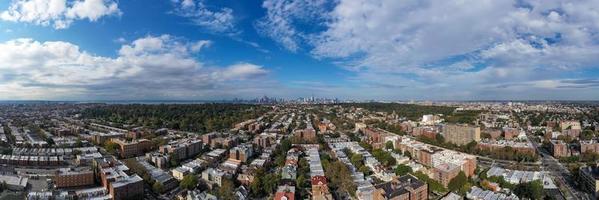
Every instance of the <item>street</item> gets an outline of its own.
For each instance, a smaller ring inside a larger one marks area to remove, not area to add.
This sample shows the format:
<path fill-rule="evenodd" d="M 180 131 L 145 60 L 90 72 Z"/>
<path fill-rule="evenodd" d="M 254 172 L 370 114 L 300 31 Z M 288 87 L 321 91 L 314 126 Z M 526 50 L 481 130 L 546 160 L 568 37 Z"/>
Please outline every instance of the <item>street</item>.
<path fill-rule="evenodd" d="M 591 199 L 588 194 L 583 192 L 576 189 L 575 180 L 573 180 L 572 175 L 568 169 L 564 166 L 556 159 L 542 148 L 541 148 L 535 140 L 530 140 L 534 147 L 538 152 L 541 156 L 542 167 L 541 165 L 542 171 L 548 171 L 553 176 L 555 181 L 559 183 L 559 185 L 563 186 L 567 189 L 564 191 L 568 194 L 563 194 L 566 199 L 571 200 L 579 200 L 577 199 L 589 200 Z"/>

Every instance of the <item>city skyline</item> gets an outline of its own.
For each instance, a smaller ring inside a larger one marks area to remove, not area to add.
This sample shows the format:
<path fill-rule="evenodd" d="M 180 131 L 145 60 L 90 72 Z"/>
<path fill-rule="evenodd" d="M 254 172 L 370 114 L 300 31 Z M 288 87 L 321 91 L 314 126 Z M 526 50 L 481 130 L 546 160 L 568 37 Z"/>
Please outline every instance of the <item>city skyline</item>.
<path fill-rule="evenodd" d="M 366 100 L 599 100 L 599 14 L 599 2 L 591 0 L 579 2 L 522 0 L 514 1 L 442 1 L 345 0 L 325 1 L 270 0 L 262 1 L 163 0 L 140 1 L 86 0 L 11 0 L 0 3 L 0 100 L 73 100 L 77 101 L 112 100 L 199 100 L 252 99 L 264 96 L 288 99 L 312 96 L 331 99 Z"/>

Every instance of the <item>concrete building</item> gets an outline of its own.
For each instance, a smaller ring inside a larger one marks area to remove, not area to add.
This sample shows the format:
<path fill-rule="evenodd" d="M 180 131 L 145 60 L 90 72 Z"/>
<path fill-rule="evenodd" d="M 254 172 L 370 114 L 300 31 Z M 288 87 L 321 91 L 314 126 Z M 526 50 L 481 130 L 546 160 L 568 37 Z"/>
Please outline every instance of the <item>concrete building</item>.
<path fill-rule="evenodd" d="M 24 190 L 27 186 L 28 182 L 28 178 L 20 176 L 16 176 L 0 175 L 0 182 L 5 182 L 7 185 L 8 189 L 12 190 L 16 190 L 20 191 Z"/>
<path fill-rule="evenodd" d="M 183 178 L 187 175 L 191 173 L 190 172 L 189 170 L 182 167 L 178 167 L 171 170 L 171 172 L 172 176 L 176 179 L 180 181 L 184 179 Z"/>
<path fill-rule="evenodd" d="M 467 125 L 448 124 L 443 127 L 443 135 L 445 139 L 446 142 L 452 143 L 458 145 L 465 145 L 473 141 L 477 142 L 481 140 L 480 133 L 480 127 L 478 127 Z"/>
<path fill-rule="evenodd" d="M 219 169 L 215 168 L 208 168 L 202 172 L 201 178 L 205 181 L 210 184 L 215 184 L 219 186 L 221 186 L 223 178 L 227 178 L 227 177 L 225 172 Z"/>
<path fill-rule="evenodd" d="M 99 132 L 93 132 L 91 133 L 92 137 L 92 142 L 94 142 L 96 144 L 104 144 L 104 142 L 108 141 L 113 138 L 123 138 L 125 137 L 125 133 L 117 132 L 111 132 L 107 133 Z"/>
<path fill-rule="evenodd" d="M 579 171 L 579 174 L 581 178 L 581 180 L 580 184 L 583 190 L 589 193 L 593 196 L 594 200 L 599 198 L 599 167 L 594 167 L 588 166 L 586 167 L 581 167 Z"/>

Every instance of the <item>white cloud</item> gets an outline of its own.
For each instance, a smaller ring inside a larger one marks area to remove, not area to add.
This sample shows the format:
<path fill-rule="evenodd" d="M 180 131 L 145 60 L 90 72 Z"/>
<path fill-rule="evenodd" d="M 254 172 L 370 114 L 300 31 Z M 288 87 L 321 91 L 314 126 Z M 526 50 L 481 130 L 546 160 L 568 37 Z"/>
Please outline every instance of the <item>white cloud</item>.
<path fill-rule="evenodd" d="M 188 41 L 168 35 L 148 36 L 123 45 L 120 49 L 117 57 L 113 58 L 94 55 L 82 50 L 75 44 L 59 41 L 38 42 L 32 39 L 15 39 L 0 44 L 0 51 L 5 52 L 0 55 L 0 90 L 3 94 L 3 98 L 30 99 L 67 98 L 128 98 L 132 99 L 151 98 L 160 98 L 167 94 L 169 98 L 210 97 L 241 92 L 239 87 L 243 86 L 249 90 L 258 88 L 268 71 L 261 66 L 248 63 L 241 63 L 225 67 L 207 66 L 195 58 L 195 54 L 205 48 L 209 41 Z M 240 86 L 231 83 L 241 81 Z"/>
<path fill-rule="evenodd" d="M 238 32 L 235 27 L 235 18 L 232 9 L 225 7 L 218 9 L 211 7 L 206 5 L 203 0 L 173 0 L 175 7 L 174 14 L 187 18 L 196 25 L 206 29 L 209 31 L 220 33 L 237 34 Z"/>
<path fill-rule="evenodd" d="M 392 82 L 396 85 L 406 85 L 417 90 L 402 89 L 402 95 L 449 99 L 454 98 L 458 99 L 482 97 L 490 97 L 501 83 L 524 85 L 529 89 L 525 92 L 509 93 L 510 97 L 530 95 L 532 90 L 547 90 L 551 87 L 533 87 L 538 86 L 549 86 L 565 78 L 585 78 L 584 70 L 599 70 L 599 31 L 599 0 L 570 1 L 514 0 L 503 1 L 485 0 L 450 0 L 446 1 L 414 0 L 403 1 L 391 0 L 338 0 L 331 6 L 318 4 L 316 8 L 304 7 L 300 10 L 318 10 L 318 16 L 304 15 L 297 17 L 293 15 L 298 3 L 290 0 L 270 0 L 262 3 L 268 14 L 257 22 L 269 37 L 294 53 L 303 43 L 315 58 L 331 60 L 340 66 L 358 74 L 349 81 L 377 82 L 383 85 Z M 306 21 L 316 20 L 317 31 L 307 30 L 294 22 L 299 20 Z M 506 92 L 511 87 L 503 87 L 501 92 Z M 393 90 L 386 90 L 388 95 L 393 96 Z M 545 81 L 532 85 L 530 81 Z M 455 91 L 468 91 L 461 94 Z M 542 93 L 549 96 L 557 94 Z M 494 93 L 499 97 L 502 93 Z"/>
<path fill-rule="evenodd" d="M 257 21 L 255 24 L 257 31 L 263 35 L 271 38 L 290 51 L 296 52 L 300 47 L 299 43 L 306 39 L 307 35 L 302 32 L 297 30 L 295 26 L 297 22 L 308 22 L 312 26 L 316 26 L 314 19 L 321 19 L 321 17 L 326 17 L 323 14 L 324 10 L 323 6 L 327 5 L 327 1 L 323 0 L 308 1 L 302 0 L 267 0 L 263 2 L 262 7 L 266 9 L 267 13 L 265 17 Z"/>
<path fill-rule="evenodd" d="M 269 72 L 260 66 L 248 63 L 240 63 L 228 67 L 221 71 L 215 72 L 213 75 L 218 78 L 227 79 L 240 79 L 242 80 L 248 78 L 253 78 L 255 77 L 264 75 L 268 73 Z"/>
<path fill-rule="evenodd" d="M 28 0 L 12 0 L 12 1 L 8 9 L 0 13 L 0 19 L 7 21 L 32 23 L 37 25 L 48 26 L 52 26 L 56 29 L 62 29 L 67 28 L 76 20 L 83 20 L 96 21 L 105 16 L 120 15 L 121 13 L 116 2 L 112 0 Z"/>

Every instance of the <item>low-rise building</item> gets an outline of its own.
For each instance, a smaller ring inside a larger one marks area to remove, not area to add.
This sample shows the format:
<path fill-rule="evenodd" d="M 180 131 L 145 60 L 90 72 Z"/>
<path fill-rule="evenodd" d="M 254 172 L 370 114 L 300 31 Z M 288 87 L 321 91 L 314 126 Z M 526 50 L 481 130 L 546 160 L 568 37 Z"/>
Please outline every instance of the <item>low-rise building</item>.
<path fill-rule="evenodd" d="M 206 182 L 210 184 L 215 184 L 219 186 L 221 186 L 222 182 L 223 179 L 227 178 L 227 176 L 225 172 L 217 168 L 208 168 L 202 172 L 201 178 Z"/>
<path fill-rule="evenodd" d="M 373 200 L 424 200 L 428 199 L 428 188 L 427 184 L 413 176 L 408 174 L 400 177 L 391 181 L 380 184 L 374 186 L 375 189 L 373 193 Z"/>
<path fill-rule="evenodd" d="M 159 168 L 157 168 L 147 162 L 146 160 L 138 158 L 137 161 L 139 163 L 143 166 L 150 176 L 150 178 L 156 182 L 160 183 L 166 191 L 170 190 L 177 187 L 178 183 L 176 179 L 171 175 L 165 171 Z"/>
<path fill-rule="evenodd" d="M 27 186 L 28 182 L 28 177 L 16 176 L 0 175 L 0 182 L 5 183 L 9 190 L 16 190 L 20 191 L 24 190 Z"/>
<path fill-rule="evenodd" d="M 274 200 L 294 200 L 295 198 L 295 188 L 294 186 L 284 185 L 283 186 L 279 186 L 277 189 L 277 191 L 275 194 Z"/>
<path fill-rule="evenodd" d="M 482 189 L 478 187 L 474 186 L 473 186 L 469 192 L 467 192 L 466 197 L 467 199 L 476 200 L 518 200 L 519 198 L 514 194 L 509 194 L 500 193 Z"/>
<path fill-rule="evenodd" d="M 184 179 L 183 178 L 187 175 L 191 173 L 190 172 L 189 170 L 182 167 L 178 167 L 171 170 L 171 172 L 172 176 L 176 179 L 180 181 Z"/>

